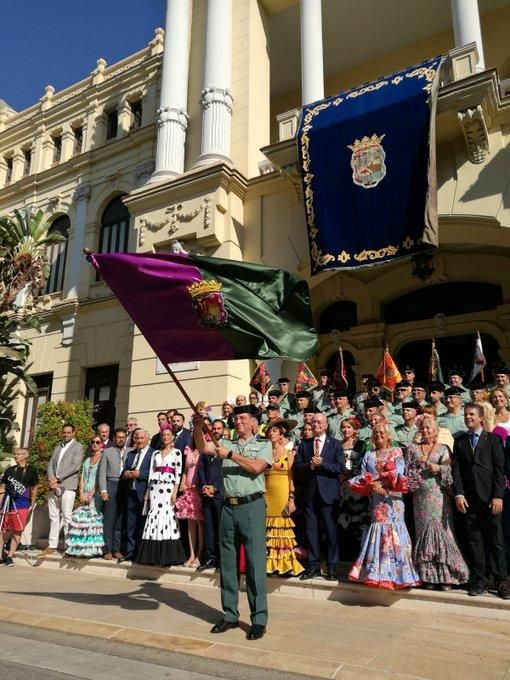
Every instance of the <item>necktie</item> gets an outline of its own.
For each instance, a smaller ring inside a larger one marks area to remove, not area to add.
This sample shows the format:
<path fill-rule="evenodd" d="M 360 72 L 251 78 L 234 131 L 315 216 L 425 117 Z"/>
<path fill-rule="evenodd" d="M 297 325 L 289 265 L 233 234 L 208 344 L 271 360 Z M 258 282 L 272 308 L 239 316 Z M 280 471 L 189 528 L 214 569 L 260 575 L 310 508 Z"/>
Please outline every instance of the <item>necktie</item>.
<path fill-rule="evenodd" d="M 315 438 L 314 448 L 314 452 L 316 456 L 320 455 L 320 440 L 319 438 Z"/>
<path fill-rule="evenodd" d="M 475 449 L 477 444 L 478 438 L 478 434 L 474 432 L 472 432 L 469 437 L 470 437 L 470 440 L 472 448 Z"/>

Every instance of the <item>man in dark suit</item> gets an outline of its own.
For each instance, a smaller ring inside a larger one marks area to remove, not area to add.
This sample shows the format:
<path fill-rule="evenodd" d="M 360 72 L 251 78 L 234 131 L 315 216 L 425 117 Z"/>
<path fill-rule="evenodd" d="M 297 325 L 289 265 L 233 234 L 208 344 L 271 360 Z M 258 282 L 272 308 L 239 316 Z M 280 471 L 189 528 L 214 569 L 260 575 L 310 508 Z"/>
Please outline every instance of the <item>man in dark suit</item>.
<path fill-rule="evenodd" d="M 466 404 L 464 411 L 464 420 L 468 431 L 458 436 L 454 442 L 452 472 L 456 506 L 460 513 L 464 515 L 467 539 L 470 554 L 468 559 L 471 575 L 471 580 L 468 595 L 475 596 L 483 594 L 487 588 L 488 576 L 492 574 L 499 595 L 504 599 L 510 599 L 510 584 L 506 579 L 507 575 L 501 517 L 506 481 L 504 470 L 504 451 L 500 438 L 482 429 L 484 411 L 480 404 Z"/>
<path fill-rule="evenodd" d="M 153 436 L 150 443 L 151 447 L 155 450 L 160 450 L 162 446 L 161 437 L 161 428 L 164 424 L 168 423 L 168 418 L 166 412 L 159 412 L 157 415 L 158 427 L 158 431 Z"/>
<path fill-rule="evenodd" d="M 303 487 L 303 499 L 305 503 L 305 516 L 306 530 L 309 552 L 309 566 L 299 578 L 303 580 L 321 575 L 320 562 L 319 517 L 323 519 L 328 545 L 326 580 L 336 580 L 336 571 L 339 559 L 337 533 L 337 525 L 333 517 L 333 509 L 339 498 L 340 487 L 339 474 L 345 473 L 345 461 L 340 442 L 326 435 L 328 422 L 325 414 L 319 413 L 312 417 L 313 439 L 302 441 L 295 458 L 294 467 L 302 473 Z"/>
<path fill-rule="evenodd" d="M 149 445 L 149 432 L 139 429 L 134 432 L 134 449 L 127 454 L 122 475 L 127 483 L 127 542 L 125 556 L 119 561 L 132 561 L 136 554 L 136 546 L 141 532 L 143 503 L 148 481 L 153 450 Z"/>
<path fill-rule="evenodd" d="M 192 435 L 190 430 L 184 427 L 184 417 L 180 412 L 175 412 L 172 416 L 171 422 L 172 424 L 172 429 L 174 436 L 174 447 L 181 451 L 182 455 L 186 446 L 192 447 Z"/>
<path fill-rule="evenodd" d="M 201 453 L 198 465 L 198 481 L 202 496 L 202 506 L 204 518 L 205 548 L 205 561 L 198 567 L 197 571 L 204 571 L 208 569 L 216 569 L 219 565 L 219 524 L 221 512 L 223 506 L 222 483 L 222 459 Z M 218 442 L 225 437 L 226 426 L 221 419 L 215 419 L 212 424 L 212 432 L 214 439 Z"/>
<path fill-rule="evenodd" d="M 114 446 L 108 447 L 103 451 L 98 471 L 98 487 L 100 491 L 101 498 L 104 502 L 104 511 L 103 530 L 105 546 L 103 556 L 104 560 L 122 559 L 124 555 L 120 554 L 122 520 L 125 510 L 126 482 L 125 478 L 121 477 L 124 467 L 124 461 L 126 457 L 126 440 L 127 434 L 125 428 L 116 428 L 114 432 Z"/>

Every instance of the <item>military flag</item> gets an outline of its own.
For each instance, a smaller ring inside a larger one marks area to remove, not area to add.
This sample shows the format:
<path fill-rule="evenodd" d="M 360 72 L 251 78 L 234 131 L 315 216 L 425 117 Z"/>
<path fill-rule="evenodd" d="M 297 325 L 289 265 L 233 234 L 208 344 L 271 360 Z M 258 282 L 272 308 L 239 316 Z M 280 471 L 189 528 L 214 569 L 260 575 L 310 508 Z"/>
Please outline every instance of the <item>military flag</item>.
<path fill-rule="evenodd" d="M 250 387 L 256 390 L 263 396 L 265 395 L 269 388 L 272 382 L 272 380 L 268 372 L 264 361 L 261 361 L 258 365 L 253 374 L 250 381 Z"/>
<path fill-rule="evenodd" d="M 473 362 L 473 367 L 470 376 L 469 381 L 472 382 L 479 375 L 483 383 L 484 379 L 484 369 L 486 365 L 486 359 L 484 355 L 481 338 L 479 331 L 478 330 L 476 334 L 474 355 Z"/>
<path fill-rule="evenodd" d="M 435 343 L 435 339 L 432 339 L 431 357 L 429 363 L 429 374 L 428 376 L 430 381 L 438 381 L 444 383 L 439 354 Z"/>
<path fill-rule="evenodd" d="M 379 382 L 390 391 L 393 392 L 396 383 L 402 381 L 402 377 L 395 362 L 391 356 L 388 347 L 386 347 L 383 354 L 383 358 L 376 374 L 376 377 Z"/>
<path fill-rule="evenodd" d="M 331 381 L 332 385 L 335 389 L 348 389 L 348 384 L 347 373 L 344 361 L 343 352 L 341 345 L 338 351 L 338 355 L 337 360 L 334 371 Z"/>
<path fill-rule="evenodd" d="M 296 361 L 304 361 L 317 353 L 318 341 L 311 313 L 308 286 L 306 282 L 283 270 L 262 265 L 189 254 L 141 253 L 91 253 L 86 256 L 117 297 L 161 361 L 166 364 L 185 361 L 209 360 L 285 358 Z"/>
<path fill-rule="evenodd" d="M 313 389 L 318 386 L 318 382 L 312 372 L 309 368 L 305 362 L 300 362 L 298 366 L 296 378 L 295 383 L 294 392 L 297 393 L 303 391 L 309 391 Z"/>

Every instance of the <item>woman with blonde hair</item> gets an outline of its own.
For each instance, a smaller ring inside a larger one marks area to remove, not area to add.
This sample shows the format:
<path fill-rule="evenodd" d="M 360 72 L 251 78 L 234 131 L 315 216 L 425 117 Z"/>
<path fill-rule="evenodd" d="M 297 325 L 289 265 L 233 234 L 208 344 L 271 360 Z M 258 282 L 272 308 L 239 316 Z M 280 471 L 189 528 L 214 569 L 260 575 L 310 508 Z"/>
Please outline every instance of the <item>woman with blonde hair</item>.
<path fill-rule="evenodd" d="M 424 416 L 419 426 L 421 437 L 420 444 L 411 444 L 406 451 L 408 488 L 413 495 L 413 503 L 416 539 L 413 554 L 414 563 L 422 581 L 427 589 L 438 587 L 442 590 L 449 590 L 451 586 L 467 582 L 469 575 L 468 569 L 455 540 L 452 529 L 453 519 L 453 511 L 449 493 L 453 483 L 452 479 L 449 448 L 438 441 L 438 424 L 431 416 Z"/>
<path fill-rule="evenodd" d="M 508 408 L 508 398 L 503 389 L 496 387 L 490 392 L 489 399 L 490 403 L 493 407 L 495 412 L 495 424 L 506 429 L 506 431 L 510 437 L 510 412 Z"/>
<path fill-rule="evenodd" d="M 420 585 L 419 577 L 413 565 L 411 540 L 404 519 L 404 506 L 402 494 L 407 491 L 407 480 L 405 476 L 405 464 L 402 450 L 398 447 L 392 446 L 387 425 L 381 422 L 376 424 L 373 429 L 373 448 L 364 455 L 360 474 L 349 480 L 349 486 L 359 494 L 368 496 L 371 516 L 371 525 L 363 533 L 361 552 L 348 574 L 350 580 L 367 584 L 374 587 L 391 589 L 406 588 Z"/>
<path fill-rule="evenodd" d="M 475 403 L 482 407 L 484 413 L 483 418 L 483 429 L 488 432 L 492 432 L 496 425 L 495 417 L 495 413 L 494 409 L 492 405 L 486 401 L 479 401 Z"/>

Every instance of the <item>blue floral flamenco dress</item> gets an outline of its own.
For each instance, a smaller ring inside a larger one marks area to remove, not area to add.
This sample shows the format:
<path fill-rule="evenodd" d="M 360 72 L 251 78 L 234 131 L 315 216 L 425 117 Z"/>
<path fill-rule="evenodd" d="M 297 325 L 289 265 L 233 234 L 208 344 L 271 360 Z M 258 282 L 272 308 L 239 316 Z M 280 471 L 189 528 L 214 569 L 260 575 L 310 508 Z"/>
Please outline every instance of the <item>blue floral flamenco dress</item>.
<path fill-rule="evenodd" d="M 86 502 L 75 509 L 69 526 L 68 543 L 66 555 L 81 557 L 87 557 L 102 556 L 104 547 L 102 503 L 99 494 L 95 493 L 96 487 L 96 480 L 99 463 L 91 464 L 90 459 L 86 459 L 83 465 L 82 475 L 83 481 L 83 494 L 88 498 L 88 502 Z"/>
<path fill-rule="evenodd" d="M 372 523 L 364 531 L 362 539 L 361 550 L 348 575 L 350 580 L 379 588 L 396 589 L 420 586 L 420 580 L 412 561 L 412 547 L 410 537 L 404 519 L 404 505 L 401 494 L 407 491 L 407 480 L 404 475 L 405 465 L 401 448 L 392 448 L 380 454 L 374 451 L 366 453 L 362 461 L 361 474 L 349 480 L 349 486 L 358 494 L 368 496 Z M 371 485 L 378 480 L 387 492 L 386 496 L 376 493 Z"/>

